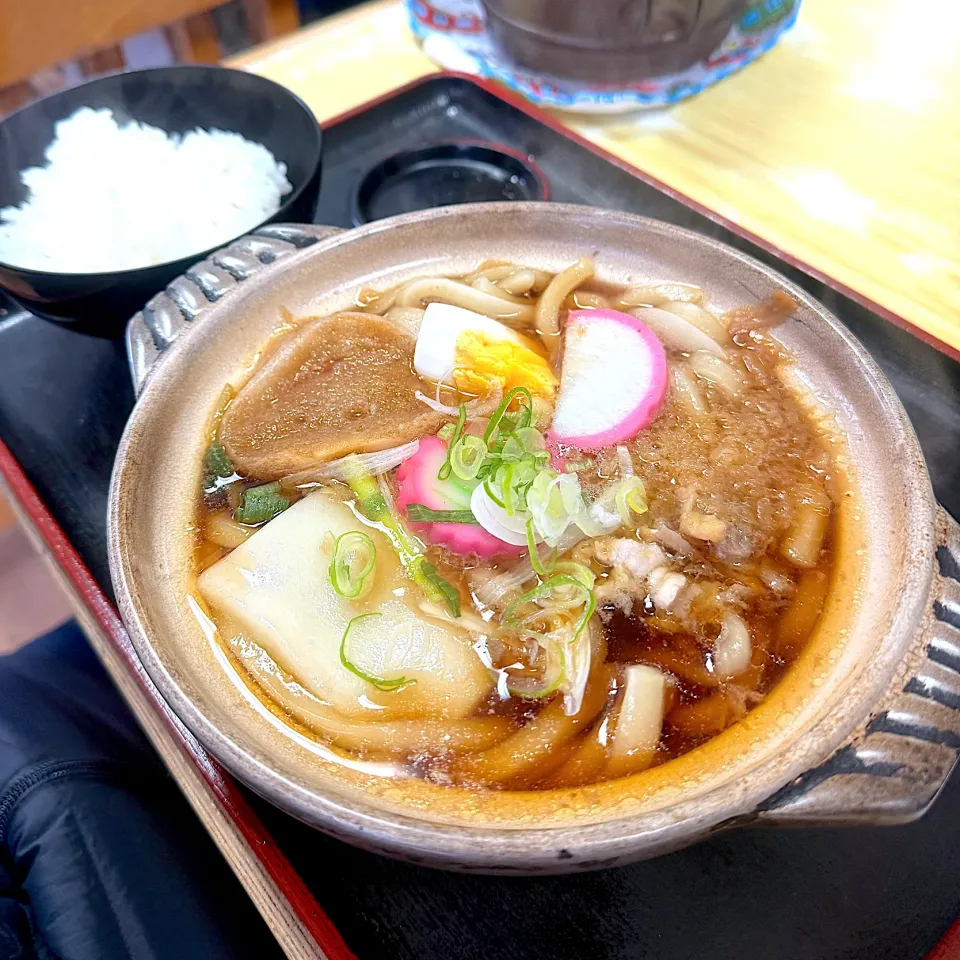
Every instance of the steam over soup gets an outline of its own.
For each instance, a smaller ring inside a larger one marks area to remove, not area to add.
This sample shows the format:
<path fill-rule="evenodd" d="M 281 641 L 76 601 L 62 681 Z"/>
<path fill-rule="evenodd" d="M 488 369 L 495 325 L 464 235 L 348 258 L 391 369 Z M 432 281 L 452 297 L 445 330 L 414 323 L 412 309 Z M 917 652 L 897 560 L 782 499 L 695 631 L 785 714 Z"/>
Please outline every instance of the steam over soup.
<path fill-rule="evenodd" d="M 678 282 L 615 289 L 594 282 L 594 264 L 585 258 L 556 275 L 520 265 L 490 261 L 463 278 L 422 277 L 385 291 L 359 290 L 354 310 L 285 325 L 246 384 L 226 390 L 212 422 L 197 505 L 197 599 L 248 686 L 276 714 L 351 759 L 390 761 L 394 770 L 447 784 L 519 790 L 574 786 L 634 773 L 687 752 L 736 722 L 761 701 L 804 647 L 820 616 L 830 580 L 837 478 L 830 450 L 835 441 L 791 387 L 790 358 L 769 332 L 797 306 L 784 294 L 719 315 L 710 311 L 706 291 Z"/>

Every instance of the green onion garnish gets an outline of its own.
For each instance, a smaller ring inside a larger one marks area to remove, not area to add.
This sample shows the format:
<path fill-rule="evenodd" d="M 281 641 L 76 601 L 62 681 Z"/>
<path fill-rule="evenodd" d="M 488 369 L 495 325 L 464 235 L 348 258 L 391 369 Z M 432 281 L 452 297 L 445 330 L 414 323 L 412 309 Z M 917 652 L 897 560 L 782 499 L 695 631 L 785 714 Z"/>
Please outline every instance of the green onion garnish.
<path fill-rule="evenodd" d="M 406 507 L 407 519 L 412 522 L 438 522 L 461 523 L 477 523 L 476 518 L 470 509 L 435 510 L 422 504 L 410 504 Z"/>
<path fill-rule="evenodd" d="M 438 472 L 438 479 L 445 480 L 449 478 L 452 469 L 451 462 L 451 454 L 454 447 L 461 438 L 466 422 L 467 415 L 466 410 L 466 405 L 462 402 L 459 406 L 459 412 L 457 422 L 452 436 L 448 444 L 447 451 L 447 455 L 444 463 Z"/>
<path fill-rule="evenodd" d="M 528 390 L 527 395 L 529 399 L 529 405 L 521 408 L 518 414 L 515 430 L 519 431 L 530 427 L 533 419 L 533 401 Z"/>
<path fill-rule="evenodd" d="M 533 519 L 531 518 L 526 521 L 526 533 L 530 564 L 534 571 L 540 578 L 545 579 L 551 575 L 556 565 L 557 555 L 557 550 L 553 548 L 550 559 L 547 565 L 543 563 L 540 557 L 535 539 L 533 524 Z"/>
<path fill-rule="evenodd" d="M 241 523 L 251 525 L 258 524 L 271 520 L 290 506 L 291 501 L 280 493 L 280 482 L 273 482 L 244 490 L 240 503 L 234 513 L 234 518 Z"/>
<path fill-rule="evenodd" d="M 356 507 L 360 514 L 373 523 L 378 524 L 391 543 L 409 577 L 418 585 L 428 598 L 435 602 L 446 602 L 455 617 L 460 617 L 459 596 L 453 586 L 443 579 L 425 559 L 423 544 L 409 532 L 399 515 L 392 509 L 377 482 L 357 456 L 346 457 L 343 464 L 343 476 L 357 497 Z"/>
<path fill-rule="evenodd" d="M 481 439 L 476 436 L 469 435 L 463 437 L 450 448 L 450 464 L 453 472 L 459 479 L 470 481 L 476 479 L 487 455 L 487 448 Z"/>
<path fill-rule="evenodd" d="M 357 599 L 372 583 L 370 576 L 374 570 L 376 562 L 376 547 L 373 541 L 367 534 L 357 531 L 349 531 L 336 538 L 332 559 L 329 568 L 329 578 L 335 592 L 339 595 L 348 599 Z"/>
<path fill-rule="evenodd" d="M 596 580 L 594 573 L 585 565 L 577 561 L 569 560 L 566 560 L 556 563 L 554 573 L 570 576 L 582 582 L 587 589 L 591 589 L 594 587 Z"/>
<path fill-rule="evenodd" d="M 213 443 L 208 449 L 204 457 L 204 466 L 207 477 L 222 479 L 229 478 L 235 474 L 235 470 L 223 445 L 219 441 Z"/>
<path fill-rule="evenodd" d="M 555 692 L 566 679 L 563 656 L 558 642 L 551 638 L 544 637 L 545 646 L 546 664 L 543 676 L 538 680 L 527 677 L 515 677 L 507 674 L 507 688 L 510 693 L 526 699 L 539 699 L 544 698 Z"/>
<path fill-rule="evenodd" d="M 396 692 L 406 686 L 417 683 L 415 679 L 408 680 L 404 677 L 389 679 L 380 678 L 367 673 L 355 665 L 350 659 L 348 652 L 348 642 L 352 631 L 359 622 L 369 619 L 383 616 L 378 612 L 370 612 L 353 617 L 348 623 L 341 640 L 340 649 L 340 660 L 343 666 L 352 673 L 381 691 L 388 692 Z"/>
<path fill-rule="evenodd" d="M 564 574 L 557 574 L 517 598 L 508 605 L 501 621 L 504 626 L 522 629 L 526 625 L 517 618 L 517 612 L 524 604 L 553 599 L 556 600 L 556 605 L 565 608 L 570 607 L 570 601 L 557 599 L 554 595 L 561 590 L 572 590 L 581 597 L 585 609 L 577 621 L 573 634 L 568 638 L 571 643 L 579 637 L 596 608 L 596 601 L 593 591 L 577 578 Z"/>
<path fill-rule="evenodd" d="M 455 429 L 455 425 L 452 423 L 445 423 L 439 430 L 437 436 L 442 440 L 449 442 L 453 437 Z"/>
<path fill-rule="evenodd" d="M 515 516 L 516 508 L 513 483 L 514 477 L 514 467 L 513 463 L 504 463 L 502 470 L 503 477 L 501 483 L 501 490 L 503 498 L 503 505 L 508 517 Z"/>
<path fill-rule="evenodd" d="M 460 597 L 455 587 L 439 575 L 435 567 L 425 559 L 421 559 L 419 567 L 422 576 L 431 583 L 447 604 L 455 618 L 459 618 L 461 614 Z"/>
<path fill-rule="evenodd" d="M 506 462 L 519 462 L 525 454 L 525 450 L 518 440 L 515 435 L 511 434 L 507 438 L 500 453 L 500 457 Z"/>
<path fill-rule="evenodd" d="M 484 487 L 485 491 L 491 500 L 501 508 L 505 508 L 504 502 L 491 490 L 490 481 L 495 478 L 491 475 L 484 480 Z"/>
<path fill-rule="evenodd" d="M 634 476 L 624 479 L 618 486 L 615 501 L 618 512 L 625 526 L 631 522 L 631 512 L 638 514 L 646 513 L 648 509 L 643 482 L 639 477 Z"/>
<path fill-rule="evenodd" d="M 517 429 L 512 435 L 523 449 L 529 453 L 536 453 L 545 452 L 546 443 L 542 434 L 535 427 L 528 426 Z"/>
<path fill-rule="evenodd" d="M 508 434 L 515 430 L 517 425 L 518 414 L 514 413 L 508 413 L 503 415 L 499 426 L 501 434 Z"/>
<path fill-rule="evenodd" d="M 524 409 L 522 406 L 515 422 L 516 428 L 528 426 L 532 419 L 533 398 L 530 390 L 525 387 L 517 386 L 508 391 L 501 402 L 492 415 L 483 435 L 483 441 L 489 448 L 491 439 L 496 434 L 509 407 L 516 398 L 521 396 L 525 398 L 527 402 L 525 423 L 523 413 Z"/>

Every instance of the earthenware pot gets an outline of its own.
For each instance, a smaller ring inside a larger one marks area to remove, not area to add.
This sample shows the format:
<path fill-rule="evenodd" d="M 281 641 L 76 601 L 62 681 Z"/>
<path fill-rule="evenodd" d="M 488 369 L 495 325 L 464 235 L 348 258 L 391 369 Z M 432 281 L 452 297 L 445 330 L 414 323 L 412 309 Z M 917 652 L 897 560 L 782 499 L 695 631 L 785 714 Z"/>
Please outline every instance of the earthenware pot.
<path fill-rule="evenodd" d="M 141 393 L 118 452 L 109 501 L 110 562 L 119 608 L 143 664 L 174 711 L 212 753 L 241 780 L 295 817 L 358 846 L 414 861 L 463 870 L 518 873 L 558 872 L 612 865 L 663 853 L 730 826 L 753 823 L 830 824 L 900 823 L 919 816 L 930 805 L 954 764 L 960 737 L 960 584 L 960 538 L 956 524 L 937 506 L 916 436 L 894 392 L 868 354 L 834 317 L 795 286 L 758 262 L 705 236 L 641 217 L 577 206 L 513 203 L 441 208 L 380 221 L 346 232 L 299 226 L 267 228 L 201 263 L 133 318 L 128 330 L 131 370 Z M 845 458 L 855 489 L 838 507 L 838 566 L 824 613 L 806 651 L 768 697 L 739 723 L 684 757 L 622 780 L 551 792 L 472 792 L 411 779 L 388 779 L 331 760 L 324 749 L 258 705 L 190 611 L 192 513 L 208 419 L 225 382 L 247 364 L 278 324 L 281 306 L 296 315 L 321 314 L 348 307 L 360 286 L 385 287 L 418 273 L 465 273 L 485 258 L 505 258 L 555 271 L 594 250 L 602 279 L 618 283 L 674 279 L 702 285 L 720 311 L 782 288 L 801 305 L 777 335 L 799 360 L 800 378 L 846 440 Z"/>

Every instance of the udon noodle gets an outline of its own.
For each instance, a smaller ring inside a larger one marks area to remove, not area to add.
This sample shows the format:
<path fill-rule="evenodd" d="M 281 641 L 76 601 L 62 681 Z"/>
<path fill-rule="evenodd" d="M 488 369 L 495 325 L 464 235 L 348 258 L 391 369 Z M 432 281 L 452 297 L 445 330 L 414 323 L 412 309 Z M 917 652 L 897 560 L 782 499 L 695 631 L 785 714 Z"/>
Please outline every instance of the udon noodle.
<path fill-rule="evenodd" d="M 288 323 L 242 388 L 227 388 L 212 421 L 197 503 L 196 596 L 245 682 L 276 715 L 353 759 L 390 760 L 401 771 L 439 783 L 491 789 L 548 789 L 622 777 L 671 760 L 727 729 L 760 702 L 804 649 L 823 608 L 830 580 L 838 483 L 832 436 L 812 415 L 786 373 L 794 361 L 770 332 L 797 307 L 785 293 L 721 314 L 710 309 L 709 292 L 678 279 L 623 288 L 597 281 L 594 261 L 585 257 L 555 274 L 523 264 L 489 260 L 462 277 L 419 276 L 388 290 L 359 290 L 351 311 Z"/>

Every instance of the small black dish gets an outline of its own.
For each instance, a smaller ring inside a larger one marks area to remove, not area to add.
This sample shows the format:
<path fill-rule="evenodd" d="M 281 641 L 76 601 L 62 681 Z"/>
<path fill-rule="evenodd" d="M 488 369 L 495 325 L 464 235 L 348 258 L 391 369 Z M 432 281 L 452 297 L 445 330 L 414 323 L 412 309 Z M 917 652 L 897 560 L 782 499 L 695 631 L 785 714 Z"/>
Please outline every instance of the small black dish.
<path fill-rule="evenodd" d="M 311 111 L 297 96 L 275 82 L 247 72 L 212 66 L 181 65 L 111 74 L 29 104 L 0 123 L 0 207 L 20 205 L 28 193 L 19 179 L 22 169 L 45 164 L 44 153 L 55 137 L 55 124 L 83 106 L 112 109 L 118 122 L 140 121 L 173 133 L 183 133 L 198 127 L 235 132 L 266 147 L 287 169 L 287 177 L 293 187 L 276 214 L 267 221 L 312 222 L 318 196 L 321 173 L 322 133 Z M 0 286 L 30 312 L 88 333 L 111 336 L 118 334 L 127 320 L 152 296 L 209 253 L 230 243 L 236 237 L 224 237 L 215 249 L 199 250 L 181 259 L 147 267 L 102 273 L 60 273 L 28 269 L 0 262 Z M 250 224 L 251 231 L 264 224 Z"/>
<path fill-rule="evenodd" d="M 546 200 L 550 191 L 542 172 L 523 155 L 503 146 L 465 141 L 454 141 L 434 144 L 423 148 L 396 153 L 376 164 L 363 178 L 355 193 L 353 207 L 353 223 L 357 225 L 416 210 L 465 203 L 512 200 Z"/>

